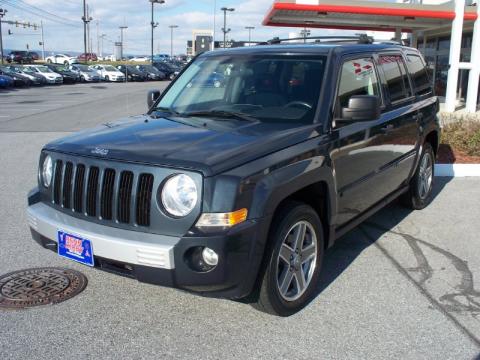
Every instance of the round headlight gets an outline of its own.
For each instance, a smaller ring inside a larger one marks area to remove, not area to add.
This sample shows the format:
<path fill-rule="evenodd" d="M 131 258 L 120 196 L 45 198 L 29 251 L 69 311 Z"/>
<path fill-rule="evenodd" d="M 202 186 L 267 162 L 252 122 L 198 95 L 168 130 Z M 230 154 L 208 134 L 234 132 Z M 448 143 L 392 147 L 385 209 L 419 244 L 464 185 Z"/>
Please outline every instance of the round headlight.
<path fill-rule="evenodd" d="M 43 162 L 41 175 L 43 185 L 47 188 L 51 185 L 52 178 L 53 174 L 53 162 L 51 157 L 47 156 L 44 160 Z"/>
<path fill-rule="evenodd" d="M 161 198 L 162 204 L 165 210 L 171 215 L 175 217 L 183 217 L 188 215 L 193 210 L 197 203 L 198 197 L 198 193 L 196 185 L 192 178 L 184 174 L 180 174 L 174 176 L 167 180 L 162 189 Z"/>

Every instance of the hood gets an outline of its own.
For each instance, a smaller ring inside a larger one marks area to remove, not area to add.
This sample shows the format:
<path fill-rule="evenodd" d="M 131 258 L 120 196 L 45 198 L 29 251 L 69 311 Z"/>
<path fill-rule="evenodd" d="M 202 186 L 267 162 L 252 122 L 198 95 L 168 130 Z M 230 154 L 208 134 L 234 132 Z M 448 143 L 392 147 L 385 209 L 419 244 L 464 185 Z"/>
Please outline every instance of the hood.
<path fill-rule="evenodd" d="M 63 138 L 48 144 L 45 149 L 55 151 L 105 159 L 135 162 L 201 171 L 206 176 L 215 175 L 271 153 L 303 141 L 319 134 L 309 126 L 299 126 L 295 124 L 285 124 L 249 123 L 232 120 L 218 121 L 202 118 L 155 118 L 145 115 L 125 119 L 114 123 L 110 123 Z"/>

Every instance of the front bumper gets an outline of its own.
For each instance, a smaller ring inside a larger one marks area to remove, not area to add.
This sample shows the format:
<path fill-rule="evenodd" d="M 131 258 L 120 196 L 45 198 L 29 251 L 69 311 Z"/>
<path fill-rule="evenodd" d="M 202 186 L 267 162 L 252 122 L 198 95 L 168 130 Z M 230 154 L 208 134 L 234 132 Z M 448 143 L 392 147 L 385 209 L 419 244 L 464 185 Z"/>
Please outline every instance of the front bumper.
<path fill-rule="evenodd" d="M 174 237 L 120 229 L 89 222 L 64 214 L 41 202 L 29 205 L 27 211 L 29 224 L 34 240 L 44 247 L 57 252 L 57 231 L 62 230 L 91 240 L 95 258 L 95 266 L 100 269 L 137 279 L 142 282 L 158 285 L 173 287 L 201 293 L 205 295 L 232 298 L 242 298 L 251 293 L 255 283 L 263 252 L 263 247 L 258 245 L 263 243 L 267 220 L 251 220 L 237 226 L 226 234 L 204 237 Z M 219 254 L 219 264 L 213 270 L 206 272 L 199 272 L 192 270 L 187 261 L 188 251 L 197 246 L 211 248 Z"/>

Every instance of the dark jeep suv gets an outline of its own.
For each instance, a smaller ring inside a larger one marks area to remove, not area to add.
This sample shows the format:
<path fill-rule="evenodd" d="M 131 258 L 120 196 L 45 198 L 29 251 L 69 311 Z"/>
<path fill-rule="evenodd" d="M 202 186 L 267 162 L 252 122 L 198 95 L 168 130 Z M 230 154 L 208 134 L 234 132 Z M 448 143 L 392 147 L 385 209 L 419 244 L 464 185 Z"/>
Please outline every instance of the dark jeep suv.
<path fill-rule="evenodd" d="M 413 209 L 423 209 L 431 200 L 435 158 L 439 140 L 438 107 L 423 59 L 416 49 L 386 44 L 360 44 L 329 43 L 298 45 L 279 44 L 210 52 L 197 57 L 164 92 L 150 91 L 148 113 L 69 136 L 46 145 L 40 154 L 38 186 L 29 196 L 28 218 L 34 239 L 43 246 L 69 259 L 149 283 L 175 287 L 207 295 L 240 299 L 248 297 L 267 312 L 287 316 L 304 307 L 316 294 L 324 253 L 341 236 L 397 197 Z M 222 74 L 222 82 L 210 82 L 212 74 Z"/>

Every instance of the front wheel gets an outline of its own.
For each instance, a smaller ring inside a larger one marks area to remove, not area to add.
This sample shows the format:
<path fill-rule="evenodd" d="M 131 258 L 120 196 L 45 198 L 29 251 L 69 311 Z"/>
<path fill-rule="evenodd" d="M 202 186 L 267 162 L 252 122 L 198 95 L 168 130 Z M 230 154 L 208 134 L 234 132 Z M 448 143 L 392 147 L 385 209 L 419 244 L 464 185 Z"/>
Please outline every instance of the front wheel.
<path fill-rule="evenodd" d="M 260 289 L 257 305 L 258 309 L 279 316 L 289 316 L 299 311 L 307 305 L 316 294 L 318 282 L 324 251 L 324 240 L 322 223 L 314 209 L 303 203 L 292 202 L 283 208 L 274 221 L 269 241 L 272 245 Z"/>
<path fill-rule="evenodd" d="M 423 147 L 418 167 L 410 183 L 409 191 L 403 195 L 401 199 L 402 203 L 407 207 L 416 210 L 420 210 L 428 206 L 432 199 L 432 193 L 434 181 L 434 175 L 435 155 L 432 147 L 430 143 L 425 143 Z"/>

